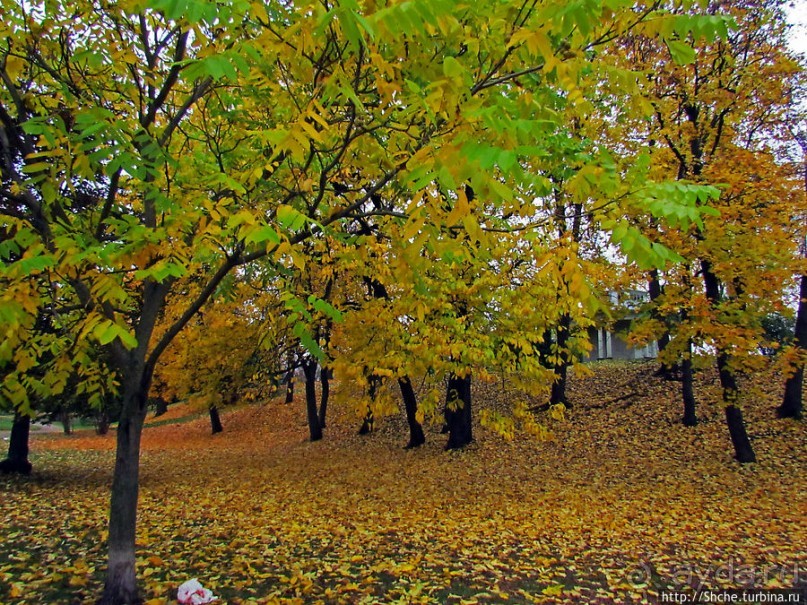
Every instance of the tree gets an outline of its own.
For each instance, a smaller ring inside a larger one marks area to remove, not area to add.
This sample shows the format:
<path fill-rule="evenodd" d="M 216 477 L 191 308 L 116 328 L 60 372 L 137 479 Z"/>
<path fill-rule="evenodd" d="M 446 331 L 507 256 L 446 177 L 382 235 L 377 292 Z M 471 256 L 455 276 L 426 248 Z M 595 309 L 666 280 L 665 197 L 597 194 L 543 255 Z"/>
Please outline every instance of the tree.
<path fill-rule="evenodd" d="M 803 414 L 803 389 L 805 361 L 805 355 L 807 355 L 807 271 L 803 271 L 799 280 L 799 289 L 796 319 L 793 334 L 795 346 L 792 350 L 797 358 L 786 381 L 782 404 L 776 410 L 778 416 L 784 418 L 801 418 Z M 803 173 L 804 185 L 802 193 L 807 195 L 807 137 L 803 133 L 794 137 L 801 148 L 803 163 Z M 801 234 L 801 258 L 807 262 L 807 234 Z M 796 220 L 804 216 L 804 214 L 795 213 Z"/>
<path fill-rule="evenodd" d="M 40 286 L 47 283 L 76 314 L 69 342 L 90 341 L 108 354 L 121 385 L 116 459 L 110 506 L 107 572 L 102 604 L 136 603 L 135 547 L 140 442 L 154 370 L 167 347 L 235 271 L 261 259 L 282 267 L 306 263 L 300 243 L 327 235 L 348 239 L 343 222 L 374 213 L 372 199 L 395 185 L 407 204 L 401 220 L 451 226 L 460 221 L 473 240 L 482 241 L 479 220 L 468 207 L 446 208 L 440 197 L 422 195 L 435 182 L 450 192 L 469 180 L 494 217 L 518 212 L 533 182 L 519 161 L 540 160 L 545 124 L 559 120 L 541 107 L 541 90 L 562 89 L 574 103 L 594 50 L 656 13 L 657 5 L 565 4 L 475 3 L 458 13 L 452 0 L 380 5 L 344 1 L 334 6 L 312 1 L 273 3 L 153 0 L 142 5 L 79 2 L 22 2 L 5 7 L 0 46 L 3 250 L 4 312 L 0 318 L 15 340 L 5 348 L 10 369 L 3 383 L 3 397 L 22 410 L 30 402 L 28 371 L 41 364 L 38 351 L 23 336 L 44 304 Z M 171 294 L 180 294 L 183 310 L 165 330 L 156 331 Z M 676 22 L 666 35 L 679 35 L 693 24 Z M 405 248 L 424 244 L 416 227 Z M 196 283 L 195 294 L 181 297 L 187 283 Z M 46 385 L 51 395 L 64 388 L 60 382 Z M 301 337 L 307 334 L 305 323 L 292 322 Z M 662 213 L 671 216 L 678 206 L 671 204 Z M 648 260 L 660 257 L 647 247 Z"/>
<path fill-rule="evenodd" d="M 30 424 L 31 420 L 30 416 L 24 413 L 16 412 L 14 418 L 9 440 L 9 444 L 7 456 L 4 460 L 0 461 L 0 472 L 5 473 L 30 474 L 32 466 L 28 458 L 29 452 L 29 440 Z"/>
<path fill-rule="evenodd" d="M 672 248 L 688 259 L 691 267 L 684 275 L 687 287 L 679 291 L 690 299 L 682 309 L 677 328 L 684 373 L 685 423 L 693 423 L 690 366 L 692 341 L 715 347 L 726 417 L 736 457 L 742 463 L 756 460 L 743 422 L 735 373 L 758 360 L 756 343 L 761 339 L 761 318 L 781 304 L 783 287 L 793 269 L 793 235 L 780 219 L 792 212 L 793 195 L 792 182 L 777 163 L 764 137 L 774 137 L 786 114 L 801 68 L 786 52 L 783 15 L 779 3 L 754 0 L 745 3 L 711 3 L 706 10 L 711 14 L 723 9 L 735 18 L 738 26 L 724 38 L 694 37 L 696 54 L 672 40 L 663 46 L 648 38 L 631 38 L 625 47 L 637 67 L 648 70 L 650 100 L 655 113 L 655 129 L 647 135 L 661 145 L 653 147 L 658 169 L 665 167 L 681 181 L 724 185 L 720 201 L 715 206 L 720 215 L 708 217 L 684 239 L 669 233 Z M 683 66 L 664 59 L 679 55 Z"/>

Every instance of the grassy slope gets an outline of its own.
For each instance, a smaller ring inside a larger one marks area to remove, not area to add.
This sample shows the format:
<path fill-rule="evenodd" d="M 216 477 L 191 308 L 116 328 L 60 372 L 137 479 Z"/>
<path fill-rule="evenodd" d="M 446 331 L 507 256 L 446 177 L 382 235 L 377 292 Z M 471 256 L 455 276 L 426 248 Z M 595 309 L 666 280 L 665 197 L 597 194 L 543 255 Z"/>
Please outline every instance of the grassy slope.
<path fill-rule="evenodd" d="M 403 452 L 404 424 L 397 418 L 378 423 L 375 435 L 359 439 L 356 419 L 345 415 L 332 419 L 323 442 L 307 443 L 302 403 L 243 408 L 224 413 L 225 433 L 211 438 L 206 418 L 150 428 L 144 434 L 140 534 L 140 573 L 149 598 L 169 599 L 180 582 L 195 576 L 228 603 L 402 603 L 657 602 L 659 590 L 698 583 L 767 586 L 792 585 L 794 566 L 807 578 L 806 432 L 804 423 L 773 419 L 780 379 L 756 381 L 744 409 L 760 463 L 742 467 L 733 462 L 713 375 L 700 375 L 702 425 L 689 430 L 679 425 L 676 385 L 652 378 L 649 365 L 599 364 L 594 377 L 573 379 L 570 390 L 574 407 L 565 423 L 553 425 L 555 439 L 537 443 L 521 437 L 508 443 L 486 430 L 477 430 L 477 441 L 464 452 L 444 453 L 438 427 L 431 427 L 425 448 Z M 0 511 L 6 520 L 0 545 L 0 603 L 87 602 L 101 590 L 104 526 L 115 436 L 100 438 L 89 433 L 73 437 L 35 436 L 33 445 L 36 474 L 28 479 L 0 478 Z M 495 406 L 503 396 L 494 387 L 478 387 L 477 398 Z"/>

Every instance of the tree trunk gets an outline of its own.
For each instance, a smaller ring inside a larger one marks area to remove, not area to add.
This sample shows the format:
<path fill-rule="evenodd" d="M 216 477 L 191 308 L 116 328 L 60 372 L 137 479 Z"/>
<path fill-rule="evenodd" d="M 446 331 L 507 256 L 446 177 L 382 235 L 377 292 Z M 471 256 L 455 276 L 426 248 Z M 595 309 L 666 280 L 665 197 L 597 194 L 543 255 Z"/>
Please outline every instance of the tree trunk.
<path fill-rule="evenodd" d="M 741 409 L 734 405 L 730 405 L 725 407 L 725 415 L 731 438 L 735 451 L 735 458 L 741 463 L 745 463 L 756 462 L 756 457 L 748 436 L 743 419 Z"/>
<path fill-rule="evenodd" d="M 717 365 L 722 391 L 722 397 L 725 409 L 727 423 L 730 435 L 735 451 L 735 457 L 740 463 L 755 462 L 756 458 L 744 423 L 741 411 L 736 405 L 739 392 L 734 374 L 729 365 L 730 356 L 722 347 L 718 347 L 717 356 Z M 703 260 L 701 265 L 706 295 L 713 308 L 717 307 L 720 302 L 719 280 L 712 270 L 710 262 Z"/>
<path fill-rule="evenodd" d="M 293 371 L 289 373 L 289 377 L 286 384 L 287 384 L 286 392 L 285 403 L 288 404 L 292 403 L 294 399 L 294 388 L 295 384 L 294 377 L 294 373 Z"/>
<path fill-rule="evenodd" d="M 309 429 L 310 441 L 317 441 L 321 439 L 323 435 L 321 426 L 319 422 L 317 401 L 316 394 L 316 377 L 317 361 L 314 359 L 308 359 L 303 362 L 303 369 L 305 376 L 306 408 Z"/>
<path fill-rule="evenodd" d="M 567 376 L 570 356 L 567 349 L 570 336 L 571 324 L 571 318 L 568 314 L 564 314 L 560 319 L 556 333 L 556 354 L 553 369 L 555 377 L 551 390 L 550 405 L 563 404 L 568 407 L 568 403 L 566 395 Z"/>
<path fill-rule="evenodd" d="M 373 405 L 377 399 L 378 389 L 382 386 L 382 381 L 381 377 L 373 373 L 368 376 L 368 396 L 370 400 L 366 413 L 361 426 L 358 432 L 359 435 L 365 435 L 371 433 L 374 428 L 374 420 Z"/>
<path fill-rule="evenodd" d="M 67 409 L 61 409 L 59 413 L 59 419 L 62 425 L 64 434 L 68 435 L 72 434 L 71 416 Z"/>
<path fill-rule="evenodd" d="M 160 395 L 155 398 L 154 403 L 155 407 L 154 418 L 158 417 L 166 413 L 168 409 L 168 403 L 162 395 Z"/>
<path fill-rule="evenodd" d="M 694 393 L 692 362 L 692 340 L 687 340 L 687 349 L 680 364 L 682 377 L 682 389 L 683 407 L 684 411 L 682 421 L 685 426 L 695 426 L 698 422 L 696 414 L 696 401 Z"/>
<path fill-rule="evenodd" d="M 368 406 L 365 416 L 363 419 L 362 424 L 358 432 L 359 435 L 366 435 L 372 432 L 374 428 L 374 417 L 372 407 Z"/>
<path fill-rule="evenodd" d="M 651 302 L 655 302 L 662 294 L 662 288 L 660 282 L 659 273 L 657 269 L 653 269 L 650 273 L 650 277 L 648 283 L 649 296 Z M 651 312 L 654 318 L 664 323 L 665 327 L 664 331 L 657 341 L 659 356 L 664 351 L 669 344 L 670 338 L 666 320 L 654 306 Z M 674 368 L 667 364 L 662 363 L 657 373 L 658 376 L 662 376 L 668 379 L 672 378 Z"/>
<path fill-rule="evenodd" d="M 96 433 L 99 435 L 105 435 L 109 432 L 110 421 L 108 412 L 106 408 L 102 407 L 99 411 L 96 417 Z"/>
<path fill-rule="evenodd" d="M 108 547 L 108 566 L 104 590 L 98 605 L 123 605 L 143 602 L 139 596 L 135 568 L 135 545 L 137 510 L 139 487 L 139 464 L 142 430 L 147 410 L 147 399 L 148 389 L 141 380 L 130 380 L 124 392 L 121 415 L 117 430 L 117 448 L 110 507 Z"/>
<path fill-rule="evenodd" d="M 223 426 L 221 422 L 219 412 L 217 406 L 211 405 L 209 408 L 209 416 L 211 424 L 211 431 L 213 435 L 223 432 Z"/>
<path fill-rule="evenodd" d="M 328 401 L 329 400 L 330 372 L 329 368 L 322 368 L 320 376 L 321 391 L 320 398 L 319 416 L 318 416 L 320 425 L 322 429 L 326 429 L 326 421 Z"/>
<path fill-rule="evenodd" d="M 445 450 L 460 449 L 473 441 L 472 430 L 471 387 L 471 375 L 464 377 L 458 377 L 452 373 L 449 377 L 447 388 L 445 411 L 445 419 L 449 437 Z"/>
<path fill-rule="evenodd" d="M 398 382 L 405 408 L 406 416 L 409 427 L 410 437 L 405 449 L 416 448 L 425 443 L 425 436 L 421 425 L 417 418 L 417 399 L 409 377 L 398 378 Z"/>
<path fill-rule="evenodd" d="M 777 409 L 777 415 L 781 418 L 803 418 L 803 395 L 804 363 L 799 363 L 794 373 L 786 380 L 784 396 L 782 403 Z M 800 294 L 794 337 L 794 344 L 799 349 L 802 356 L 807 354 L 807 275 L 801 275 Z"/>
<path fill-rule="evenodd" d="M 30 416 L 16 412 L 10 436 L 7 458 L 0 463 L 0 472 L 10 474 L 12 473 L 29 475 L 32 470 L 32 466 L 28 459 L 29 450 Z"/>

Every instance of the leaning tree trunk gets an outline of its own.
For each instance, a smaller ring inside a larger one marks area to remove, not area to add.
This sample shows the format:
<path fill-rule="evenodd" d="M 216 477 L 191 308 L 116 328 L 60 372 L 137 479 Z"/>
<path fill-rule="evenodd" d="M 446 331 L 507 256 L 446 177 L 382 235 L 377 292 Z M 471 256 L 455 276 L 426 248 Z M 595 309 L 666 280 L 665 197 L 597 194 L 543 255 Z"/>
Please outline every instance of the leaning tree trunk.
<path fill-rule="evenodd" d="M 130 379 L 125 387 L 120 420 L 117 429 L 117 447 L 110 506 L 108 548 L 108 566 L 103 594 L 97 605 L 122 605 L 142 602 L 139 596 L 135 568 L 135 545 L 137 510 L 139 487 L 139 464 L 142 430 L 147 410 L 147 379 Z"/>
<path fill-rule="evenodd" d="M 717 356 L 717 365 L 722 391 L 722 397 L 725 408 L 726 421 L 735 453 L 735 458 L 741 463 L 756 462 L 756 457 L 748 435 L 740 408 L 736 405 L 739 391 L 734 374 L 729 364 L 730 356 L 722 347 L 718 347 Z M 703 260 L 701 265 L 706 295 L 713 308 L 717 307 L 720 301 L 719 280 L 712 270 L 710 261 Z"/>
<path fill-rule="evenodd" d="M 464 377 L 459 377 L 452 373 L 449 377 L 447 388 L 446 401 L 444 414 L 449 437 L 445 449 L 449 450 L 462 448 L 472 442 L 471 378 L 470 374 Z"/>
<path fill-rule="evenodd" d="M 409 449 L 418 447 L 426 442 L 422 426 L 417 419 L 417 399 L 409 377 L 398 378 L 398 382 L 405 408 L 406 416 L 409 427 L 410 437 L 405 449 Z"/>
<path fill-rule="evenodd" d="M 309 359 L 303 362 L 303 369 L 305 376 L 306 407 L 309 430 L 310 442 L 321 440 L 323 436 L 322 429 L 319 420 L 316 393 L 316 375 L 317 363 L 315 359 Z"/>
<path fill-rule="evenodd" d="M 326 419 L 330 388 L 330 369 L 323 367 L 321 371 L 320 378 L 321 391 L 320 396 L 319 417 L 319 423 L 322 429 L 326 429 Z"/>
<path fill-rule="evenodd" d="M 223 425 L 222 425 L 218 409 L 216 405 L 209 405 L 209 416 L 211 424 L 211 433 L 215 435 L 215 434 L 223 432 Z"/>
<path fill-rule="evenodd" d="M 782 403 L 777 409 L 777 415 L 781 418 L 801 418 L 803 414 L 803 396 L 804 366 L 803 357 L 807 352 L 807 275 L 802 275 L 800 286 L 800 295 L 794 336 L 795 344 L 802 356 L 793 374 L 787 379 Z"/>
<path fill-rule="evenodd" d="M 5 473 L 26 474 L 30 474 L 32 470 L 32 466 L 28 459 L 29 450 L 30 416 L 16 412 L 10 436 L 7 458 L 0 462 L 0 472 Z"/>

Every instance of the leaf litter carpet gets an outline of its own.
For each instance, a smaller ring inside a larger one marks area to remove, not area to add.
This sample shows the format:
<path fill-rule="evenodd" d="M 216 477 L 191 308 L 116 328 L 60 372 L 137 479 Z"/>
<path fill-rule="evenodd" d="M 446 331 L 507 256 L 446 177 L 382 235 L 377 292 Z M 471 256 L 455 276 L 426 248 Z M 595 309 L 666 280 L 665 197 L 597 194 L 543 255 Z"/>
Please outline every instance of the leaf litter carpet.
<path fill-rule="evenodd" d="M 782 377 L 769 375 L 746 381 L 744 411 L 759 463 L 742 466 L 733 461 L 713 372 L 698 374 L 699 426 L 682 427 L 677 383 L 653 377 L 653 364 L 597 364 L 593 376 L 572 378 L 569 390 L 572 407 L 563 423 L 546 419 L 554 438 L 539 442 L 522 435 L 508 441 L 478 426 L 474 443 L 462 452 L 444 452 L 438 425 L 427 426 L 427 445 L 416 450 L 403 451 L 407 436 L 402 418 L 378 419 L 373 435 L 356 436 L 359 420 L 334 402 L 324 441 L 309 444 L 302 400 L 287 406 L 277 402 L 223 411 L 224 433 L 211 437 L 206 414 L 188 422 L 149 427 L 144 431 L 138 537 L 138 573 L 148 604 L 174 603 L 177 585 L 194 576 L 227 603 L 658 603 L 663 590 L 736 587 L 780 588 L 807 584 L 807 489 L 807 433 L 804 422 L 774 419 Z M 0 603 L 85 603 L 99 596 L 102 585 L 108 499 L 115 435 L 101 437 L 85 431 L 71 436 L 39 435 L 32 439 L 33 476 L 26 478 L 1 477 Z M 504 408 L 512 394 L 496 385 L 475 384 L 475 405 Z M 179 405 L 168 414 L 182 415 Z"/>

